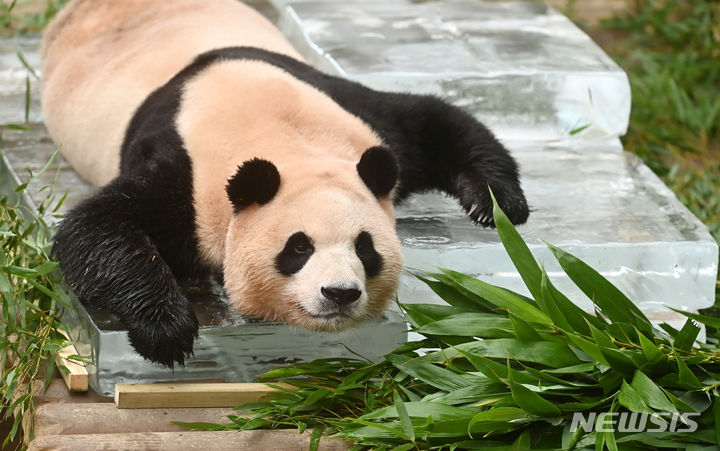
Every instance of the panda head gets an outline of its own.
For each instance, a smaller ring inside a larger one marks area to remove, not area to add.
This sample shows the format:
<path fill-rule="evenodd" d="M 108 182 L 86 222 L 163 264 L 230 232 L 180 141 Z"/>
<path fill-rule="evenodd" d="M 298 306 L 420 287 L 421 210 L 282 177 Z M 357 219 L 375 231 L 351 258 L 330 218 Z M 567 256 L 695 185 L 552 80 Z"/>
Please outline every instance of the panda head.
<path fill-rule="evenodd" d="M 225 241 L 224 276 L 226 289 L 232 303 L 245 313 L 282 321 L 315 330 L 339 330 L 381 313 L 396 291 L 402 266 L 402 255 L 395 231 L 392 197 L 398 170 L 394 156 L 384 147 L 372 147 L 365 152 L 359 162 L 327 157 L 324 161 L 285 161 L 283 166 L 258 158 L 244 162 L 227 184 L 226 190 L 234 211 Z"/>

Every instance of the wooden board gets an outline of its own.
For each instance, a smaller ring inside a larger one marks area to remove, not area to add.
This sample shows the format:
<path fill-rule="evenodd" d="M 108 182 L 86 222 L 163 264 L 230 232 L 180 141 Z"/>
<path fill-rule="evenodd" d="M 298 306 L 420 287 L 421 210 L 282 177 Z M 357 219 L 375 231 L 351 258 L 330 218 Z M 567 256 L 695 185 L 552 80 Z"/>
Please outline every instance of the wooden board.
<path fill-rule="evenodd" d="M 118 408 L 167 408 L 190 407 L 234 407 L 259 400 L 275 390 L 262 383 L 175 383 L 173 384 L 117 384 L 115 390 L 115 403 Z"/>
<path fill-rule="evenodd" d="M 310 431 L 299 435 L 296 431 L 284 430 L 255 430 L 257 431 L 171 432 L 159 432 L 112 434 L 64 435 L 52 435 L 38 437 L 29 444 L 28 451 L 56 450 L 61 451 L 94 451 L 99 449 L 118 450 L 165 450 L 172 451 L 196 449 L 216 450 L 256 450 L 305 451 L 309 449 Z M 350 449 L 350 443 L 333 439 L 323 438 L 320 443 L 319 450 L 332 451 L 345 451 Z"/>
<path fill-rule="evenodd" d="M 222 424 L 231 422 L 226 416 L 233 413 L 238 414 L 230 408 L 183 408 L 161 409 L 118 409 L 113 403 L 86 403 L 69 405 L 62 403 L 46 403 L 37 408 L 34 417 L 34 431 L 36 436 L 55 435 L 77 435 L 102 433 L 106 434 L 152 432 L 188 432 L 187 428 L 175 424 L 172 422 L 204 422 Z"/>
<path fill-rule="evenodd" d="M 79 354 L 73 344 L 68 346 L 57 351 L 55 357 L 57 366 L 69 390 L 73 392 L 87 392 L 89 387 L 89 375 L 87 370 L 83 364 L 77 361 L 68 359 L 68 357 Z M 67 339 L 67 334 L 61 331 Z M 68 371 L 66 371 L 61 367 L 65 367 Z"/>
<path fill-rule="evenodd" d="M 230 420 L 225 416 L 234 412 L 231 408 L 151 408 L 119 409 L 112 403 L 112 399 L 100 396 L 91 391 L 84 393 L 70 392 L 61 379 L 53 379 L 46 393 L 36 386 L 36 410 L 34 415 L 35 431 L 34 439 L 28 445 L 30 450 L 70 450 L 75 451 L 103 449 L 146 450 L 167 450 L 202 449 L 213 450 L 261 449 L 306 451 L 309 447 L 311 431 L 300 434 L 293 430 L 221 431 L 191 431 L 176 425 L 171 421 L 225 423 Z M 176 387 L 171 392 L 186 397 L 188 391 L 213 398 L 217 396 L 234 396 L 232 403 L 248 399 L 251 395 L 255 399 L 270 392 L 270 388 L 262 384 L 234 384 L 196 383 L 192 384 L 168 384 L 153 386 L 154 393 L 161 393 L 170 386 Z M 324 437 L 318 449 L 332 451 L 349 450 L 353 444 Z M 146 394 L 149 386 L 134 386 L 136 394 Z M 237 397 L 236 393 L 243 393 L 244 398 Z"/>

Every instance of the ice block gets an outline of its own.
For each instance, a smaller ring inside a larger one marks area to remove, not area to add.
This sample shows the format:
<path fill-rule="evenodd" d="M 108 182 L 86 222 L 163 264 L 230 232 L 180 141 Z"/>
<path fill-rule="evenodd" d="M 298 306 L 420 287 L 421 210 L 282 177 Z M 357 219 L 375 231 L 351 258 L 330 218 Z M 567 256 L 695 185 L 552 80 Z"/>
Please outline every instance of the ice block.
<path fill-rule="evenodd" d="M 280 27 L 309 63 L 329 72 L 353 79 L 380 90 L 397 90 L 437 94 L 468 110 L 490 126 L 501 138 L 571 142 L 584 139 L 621 136 L 627 130 L 630 108 L 630 89 L 626 74 L 585 34 L 564 16 L 541 2 L 523 1 L 495 2 L 473 1 L 442 1 L 415 3 L 400 0 L 376 1 L 351 0 L 339 2 L 309 1 L 286 1 L 281 14 Z"/>

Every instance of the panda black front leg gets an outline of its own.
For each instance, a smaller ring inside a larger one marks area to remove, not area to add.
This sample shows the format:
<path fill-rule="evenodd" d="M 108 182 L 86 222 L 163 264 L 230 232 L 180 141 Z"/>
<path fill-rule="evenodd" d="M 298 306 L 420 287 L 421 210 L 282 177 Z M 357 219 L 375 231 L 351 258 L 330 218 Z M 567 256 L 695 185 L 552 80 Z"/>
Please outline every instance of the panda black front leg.
<path fill-rule="evenodd" d="M 131 183 L 117 179 L 69 213 L 60 226 L 56 235 L 53 256 L 58 259 L 65 277 L 82 302 L 107 309 L 117 316 L 128 330 L 130 342 L 140 355 L 151 361 L 172 367 L 176 363 L 182 364 L 192 352 L 193 340 L 197 337 L 198 323 L 188 301 L 180 290 L 175 278 L 152 240 L 143 230 L 134 207 L 139 202 Z"/>
<path fill-rule="evenodd" d="M 446 192 L 457 199 L 471 218 L 483 226 L 493 226 L 492 203 L 488 188 L 492 190 L 500 206 L 514 224 L 521 224 L 527 220 L 529 209 L 519 181 L 518 166 L 507 150 L 486 127 L 466 112 L 435 96 L 382 92 L 368 88 L 356 82 L 324 74 L 304 64 L 281 55 L 265 53 L 264 58 L 312 84 L 327 94 L 346 109 L 370 125 L 397 157 L 400 171 L 396 200 L 401 201 L 412 193 L 436 189 Z M 248 49 L 230 49 L 229 52 L 247 53 Z"/>
<path fill-rule="evenodd" d="M 411 193 L 435 189 L 444 191 L 457 199 L 471 219 L 483 226 L 493 226 L 492 201 L 489 189 L 491 189 L 499 205 L 514 225 L 526 222 L 529 212 L 528 205 L 520 185 L 518 166 L 507 150 L 486 127 L 464 111 L 433 96 L 418 96 L 399 94 L 395 129 L 400 133 L 389 133 L 389 141 L 398 155 L 401 170 L 398 201 Z"/>

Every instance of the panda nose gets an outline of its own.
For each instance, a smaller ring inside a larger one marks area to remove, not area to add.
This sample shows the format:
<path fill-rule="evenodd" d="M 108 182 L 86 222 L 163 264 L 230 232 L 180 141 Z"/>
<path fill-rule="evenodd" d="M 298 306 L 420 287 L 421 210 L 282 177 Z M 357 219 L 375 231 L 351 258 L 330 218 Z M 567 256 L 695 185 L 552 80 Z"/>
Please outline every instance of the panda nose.
<path fill-rule="evenodd" d="M 331 287 L 321 287 L 321 292 L 323 296 L 329 300 L 334 302 L 340 305 L 344 305 L 349 304 L 357 300 L 361 296 L 361 291 L 355 288 L 343 288 L 335 287 L 329 286 Z"/>

